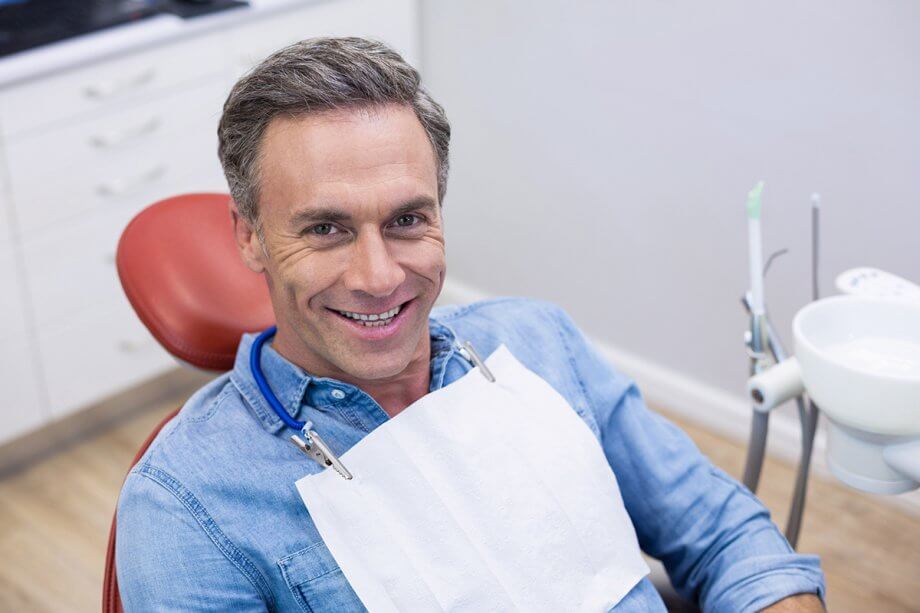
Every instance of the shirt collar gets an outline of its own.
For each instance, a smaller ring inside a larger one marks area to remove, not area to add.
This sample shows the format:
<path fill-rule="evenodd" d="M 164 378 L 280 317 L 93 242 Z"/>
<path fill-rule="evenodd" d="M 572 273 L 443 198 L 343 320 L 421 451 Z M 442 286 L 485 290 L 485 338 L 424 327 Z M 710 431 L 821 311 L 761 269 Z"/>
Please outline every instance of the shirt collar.
<path fill-rule="evenodd" d="M 266 343 L 262 348 L 261 365 L 266 380 L 279 401 L 290 415 L 297 419 L 304 404 L 322 403 L 335 389 L 354 389 L 353 385 L 331 378 L 313 376 L 283 357 Z M 251 348 L 257 334 L 243 334 L 238 347 L 231 379 L 245 399 L 253 415 L 267 431 L 274 434 L 283 428 L 284 424 L 261 393 L 254 379 L 249 365 Z M 443 384 L 447 363 L 454 353 L 453 349 L 456 344 L 456 335 L 448 325 L 440 321 L 434 316 L 429 316 L 429 333 L 431 345 L 431 376 L 430 391 L 440 388 Z"/>

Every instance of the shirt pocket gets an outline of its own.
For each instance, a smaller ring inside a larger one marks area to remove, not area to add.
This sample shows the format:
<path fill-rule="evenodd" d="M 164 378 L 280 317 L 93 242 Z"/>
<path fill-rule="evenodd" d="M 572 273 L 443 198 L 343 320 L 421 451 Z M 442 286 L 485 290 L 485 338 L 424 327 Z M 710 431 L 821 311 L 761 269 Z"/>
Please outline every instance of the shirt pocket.
<path fill-rule="evenodd" d="M 291 591 L 294 598 L 304 611 L 311 613 L 320 613 L 328 611 L 345 612 L 362 612 L 366 610 L 355 593 L 324 543 L 321 541 L 281 559 L 277 563 L 288 587 Z"/>

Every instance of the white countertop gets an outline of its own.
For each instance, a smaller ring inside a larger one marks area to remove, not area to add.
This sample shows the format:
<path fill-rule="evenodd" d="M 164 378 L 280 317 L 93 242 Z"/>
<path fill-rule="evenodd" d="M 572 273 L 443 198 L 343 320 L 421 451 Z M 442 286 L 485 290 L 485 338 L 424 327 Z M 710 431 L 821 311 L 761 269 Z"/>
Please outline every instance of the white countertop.
<path fill-rule="evenodd" d="M 218 29 L 301 5 L 319 2 L 323 0 L 250 0 L 250 6 L 231 9 L 195 18 L 185 19 L 172 15 L 162 15 L 54 43 L 0 58 L 0 88 L 6 87 L 84 65 L 145 47 Z"/>

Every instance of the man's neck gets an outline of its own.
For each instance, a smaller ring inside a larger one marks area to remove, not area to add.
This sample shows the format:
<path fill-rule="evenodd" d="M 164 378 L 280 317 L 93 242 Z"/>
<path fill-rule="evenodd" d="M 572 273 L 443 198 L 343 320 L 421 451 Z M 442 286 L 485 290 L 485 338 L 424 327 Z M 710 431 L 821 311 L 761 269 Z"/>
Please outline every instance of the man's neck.
<path fill-rule="evenodd" d="M 375 400 L 387 414 L 391 418 L 428 393 L 430 385 L 430 360 L 426 360 L 418 369 L 414 360 L 408 368 L 391 380 L 384 382 L 370 382 L 358 386 Z"/>
<path fill-rule="evenodd" d="M 431 351 L 430 334 L 426 326 L 418 351 L 403 371 L 391 377 L 377 380 L 367 380 L 355 378 L 344 372 L 325 372 L 305 366 L 306 360 L 297 360 L 293 352 L 288 351 L 277 342 L 277 336 L 272 345 L 276 352 L 289 361 L 299 365 L 312 375 L 335 378 L 343 382 L 354 385 L 366 393 L 377 402 L 389 417 L 393 417 L 429 392 L 431 375 L 430 370 Z"/>

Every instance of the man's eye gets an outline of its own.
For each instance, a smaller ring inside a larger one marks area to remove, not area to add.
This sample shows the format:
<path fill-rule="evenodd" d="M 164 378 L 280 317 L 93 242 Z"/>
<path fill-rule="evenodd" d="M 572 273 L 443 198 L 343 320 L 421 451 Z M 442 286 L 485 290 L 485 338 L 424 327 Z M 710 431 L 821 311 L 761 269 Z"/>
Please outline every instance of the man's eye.
<path fill-rule="evenodd" d="M 317 235 L 325 236 L 338 233 L 338 229 L 334 225 L 327 223 L 322 223 L 311 227 L 306 232 Z"/>
<path fill-rule="evenodd" d="M 400 216 L 396 220 L 396 225 L 402 227 L 410 227 L 414 225 L 419 222 L 419 216 L 412 214 L 405 214 Z"/>

